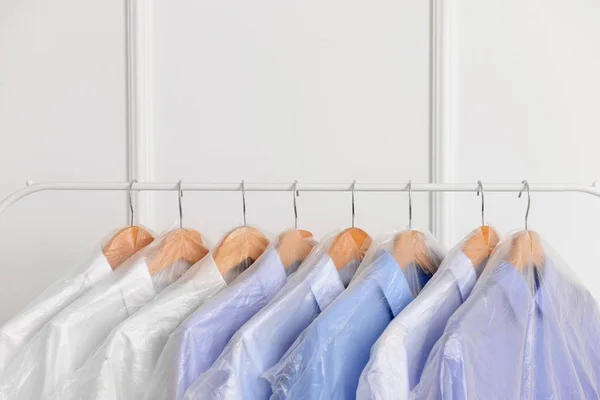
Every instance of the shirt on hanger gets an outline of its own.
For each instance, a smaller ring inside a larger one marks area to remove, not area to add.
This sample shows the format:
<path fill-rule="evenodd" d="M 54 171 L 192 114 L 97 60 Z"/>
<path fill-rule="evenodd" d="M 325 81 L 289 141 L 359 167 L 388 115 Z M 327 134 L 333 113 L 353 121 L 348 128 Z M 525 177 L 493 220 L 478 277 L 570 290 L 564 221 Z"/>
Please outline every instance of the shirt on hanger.
<path fill-rule="evenodd" d="M 93 286 L 112 273 L 112 269 L 100 248 L 91 260 L 79 267 L 67 276 L 56 282 L 46 290 L 24 309 L 0 327 L 0 375 L 4 371 L 25 345 L 43 326 L 50 319 L 86 292 Z"/>
<path fill-rule="evenodd" d="M 221 353 L 227 343 L 236 331 L 270 300 L 285 283 L 287 278 L 285 269 L 275 246 L 272 243 L 259 259 L 238 277 L 235 281 L 216 296 L 206 302 L 200 307 L 179 327 L 171 334 L 160 357 L 145 396 L 146 399 L 182 399 L 187 389 L 201 373 L 206 371 Z"/>
<path fill-rule="evenodd" d="M 90 290 L 59 313 L 48 322 L 27 345 L 0 378 L 0 399 L 13 400 L 22 400 L 40 399 L 50 395 L 63 386 L 67 378 L 84 363 L 91 354 L 106 338 L 112 329 L 134 313 L 170 283 L 178 278 L 190 265 L 185 261 L 181 261 L 153 276 L 150 275 L 146 262 L 147 254 L 155 249 L 154 243 L 139 252 L 114 271 L 110 277 Z"/>
<path fill-rule="evenodd" d="M 211 252 L 189 269 L 174 283 L 168 287 L 154 299 L 113 330 L 108 338 L 103 344 L 70 379 L 65 390 L 57 394 L 52 398 L 64 400 L 84 398 L 88 400 L 125 400 L 142 398 L 159 356 L 170 334 L 206 299 L 214 295 L 227 285 L 221 274 Z"/>
<path fill-rule="evenodd" d="M 597 388 L 600 381 L 600 350 L 597 345 L 600 334 L 600 317 L 596 303 L 587 290 L 572 282 L 549 262 L 544 265 L 542 275 L 535 275 L 534 282 L 527 282 L 522 273 L 505 261 L 497 265 L 489 279 L 480 278 L 472 294 L 462 307 L 452 316 L 444 333 L 431 353 L 419 383 L 411 393 L 411 399 L 500 399 L 504 400 L 539 399 L 600 399 Z"/>
<path fill-rule="evenodd" d="M 369 362 L 361 374 L 356 399 L 408 399 L 410 391 L 418 382 L 428 356 L 436 342 L 442 335 L 448 320 L 470 294 L 477 279 L 477 274 L 470 259 L 459 248 L 455 248 L 444 261 L 440 268 L 416 298 L 392 321 L 372 348 Z"/>
<path fill-rule="evenodd" d="M 358 259 L 338 271 L 333 261 L 326 251 L 316 253 L 314 259 L 308 259 L 288 280 L 286 284 L 273 300 L 237 331 L 221 355 L 209 370 L 199 376 L 186 392 L 185 399 L 220 399 L 224 400 L 245 399 L 268 399 L 271 393 L 270 383 L 260 375 L 276 363 L 299 335 L 345 288 L 359 264 Z"/>
<path fill-rule="evenodd" d="M 273 394 L 270 399 L 349 399 L 355 397 L 359 376 L 368 361 L 370 349 L 389 323 L 413 298 L 413 290 L 416 294 L 430 277 L 419 268 L 415 267 L 417 276 L 407 280 L 401 268 L 391 254 L 383 249 L 372 263 L 363 270 L 359 270 L 347 289 L 321 313 L 299 337 L 279 362 L 263 375 L 271 382 Z M 409 282 L 416 283 L 419 287 L 410 287 Z"/>

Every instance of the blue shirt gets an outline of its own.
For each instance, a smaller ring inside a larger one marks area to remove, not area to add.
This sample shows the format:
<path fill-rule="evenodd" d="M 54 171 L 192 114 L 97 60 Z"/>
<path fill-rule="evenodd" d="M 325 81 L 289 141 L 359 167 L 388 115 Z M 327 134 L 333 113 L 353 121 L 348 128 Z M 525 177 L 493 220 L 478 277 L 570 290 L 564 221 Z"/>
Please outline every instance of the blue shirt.
<path fill-rule="evenodd" d="M 600 334 L 600 317 L 596 303 L 587 290 L 570 281 L 568 276 L 562 274 L 549 262 L 542 268 L 522 273 L 506 262 L 502 262 L 479 284 L 466 302 L 452 317 L 444 333 L 432 351 L 420 381 L 411 394 L 412 399 L 484 399 L 488 400 L 537 399 L 598 399 L 600 378 L 600 349 L 598 345 Z"/>
<path fill-rule="evenodd" d="M 439 269 L 414 301 L 409 304 L 390 324 L 372 348 L 369 362 L 361 375 L 357 395 L 358 400 L 407 399 L 412 388 L 418 383 L 427 358 L 438 339 L 442 336 L 446 324 L 451 316 L 463 303 L 469 295 L 477 279 L 477 274 L 470 259 L 457 247 L 444 260 Z"/>
<path fill-rule="evenodd" d="M 188 390 L 185 399 L 221 399 L 225 400 L 240 399 L 268 399 L 272 393 L 269 382 L 260 376 L 263 372 L 274 365 L 283 355 L 302 331 L 344 290 L 352 274 L 341 274 L 327 253 L 317 253 L 314 260 L 308 259 L 288 281 L 282 289 L 270 303 L 260 311 L 237 332 L 219 358 L 207 372 L 201 375 Z M 359 264 L 357 260 L 343 268 L 344 271 L 354 271 Z M 343 282 L 342 276 L 348 277 Z"/>
<path fill-rule="evenodd" d="M 171 334 L 160 357 L 150 385 L 146 393 L 146 399 L 182 399 L 187 389 L 199 375 L 210 368 L 234 333 L 270 300 L 285 283 L 287 278 L 285 270 L 275 246 L 271 246 L 252 266 L 245 271 L 230 285 L 213 298 L 208 300 L 193 314 Z"/>
<path fill-rule="evenodd" d="M 351 399 L 355 397 L 359 376 L 368 361 L 370 349 L 389 323 L 413 298 L 413 293 L 417 293 L 429 278 L 420 268 L 410 267 L 408 272 L 411 276 L 408 280 L 393 256 L 383 250 L 376 259 L 362 271 L 359 270 L 347 289 L 304 331 L 280 361 L 264 375 L 271 383 L 273 394 L 270 399 Z M 415 269 L 419 272 L 410 271 Z"/>

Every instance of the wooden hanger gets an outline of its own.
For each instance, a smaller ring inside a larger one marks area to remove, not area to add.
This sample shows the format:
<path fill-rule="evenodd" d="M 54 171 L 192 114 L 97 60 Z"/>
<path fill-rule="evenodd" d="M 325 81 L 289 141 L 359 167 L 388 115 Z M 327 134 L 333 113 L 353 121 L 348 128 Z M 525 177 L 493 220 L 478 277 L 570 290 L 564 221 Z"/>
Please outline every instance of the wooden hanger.
<path fill-rule="evenodd" d="M 499 241 L 499 236 L 495 229 L 485 225 L 472 232 L 463 247 L 463 252 L 471 261 L 474 268 L 478 266 L 491 255 Z"/>
<path fill-rule="evenodd" d="M 308 255 L 314 246 L 314 241 L 310 240 L 313 236 L 311 232 L 305 230 L 291 229 L 281 234 L 279 238 L 279 242 L 277 250 L 283 264 L 286 269 L 299 261 L 303 261 Z"/>
<path fill-rule="evenodd" d="M 472 232 L 463 247 L 463 252 L 471 261 L 474 268 L 478 267 L 483 261 L 489 257 L 499 241 L 499 236 L 495 229 L 485 225 L 485 206 L 483 186 L 481 180 L 478 183 L 477 195 L 481 194 L 481 227 Z"/>
<path fill-rule="evenodd" d="M 361 229 L 354 227 L 355 213 L 355 198 L 354 194 L 356 181 L 353 181 L 351 188 L 351 199 L 352 227 L 345 230 L 338 234 L 334 240 L 329 250 L 329 254 L 335 265 L 338 270 L 342 269 L 349 263 L 354 260 L 362 261 L 366 252 L 372 243 L 372 239 L 366 232 Z"/>
<path fill-rule="evenodd" d="M 409 230 L 398 233 L 394 239 L 392 254 L 402 269 L 414 263 L 426 272 L 433 274 L 437 269 L 437 265 L 432 258 L 423 233 L 412 229 L 412 181 L 409 181 L 407 185 L 409 204 Z"/>
<path fill-rule="evenodd" d="M 545 259 L 542 245 L 540 240 L 540 236 L 537 232 L 526 230 L 527 231 L 522 231 L 514 235 L 511 241 L 511 249 L 507 261 L 517 269 L 517 270 L 522 272 L 527 266 L 543 267 Z"/>
<path fill-rule="evenodd" d="M 361 261 L 372 242 L 371 237 L 366 232 L 361 229 L 352 227 L 342 231 L 334 240 L 329 250 L 329 254 L 337 269 L 340 270 L 352 261 L 357 260 Z"/>
<path fill-rule="evenodd" d="M 227 276 L 230 271 L 243 263 L 247 263 L 250 265 L 256 261 L 268 246 L 269 242 L 265 235 L 256 228 L 245 225 L 234 229 L 227 234 L 222 240 L 214 253 L 215 262 L 219 270 L 223 276 Z"/>
<path fill-rule="evenodd" d="M 293 199 L 293 208 L 295 221 L 294 228 L 283 233 L 279 236 L 278 253 L 283 264 L 286 269 L 299 261 L 302 262 L 308 255 L 314 246 L 315 242 L 311 239 L 313 235 L 311 232 L 304 230 L 298 230 L 298 216 L 296 198 L 299 194 L 297 187 L 299 181 L 295 180 L 292 189 Z"/>
<path fill-rule="evenodd" d="M 514 235 L 511 241 L 511 249 L 508 258 L 508 262 L 514 266 L 518 271 L 522 271 L 528 266 L 543 267 L 545 259 L 540 237 L 536 232 L 528 230 L 528 219 L 531 203 L 530 189 L 528 181 L 522 180 L 524 187 L 519 193 L 518 197 L 521 197 L 523 190 L 527 190 L 528 200 L 525 218 L 525 230 Z"/>
<path fill-rule="evenodd" d="M 130 226 L 122 229 L 114 235 L 104 247 L 103 252 L 109 264 L 113 270 L 122 264 L 126 260 L 145 247 L 152 242 L 153 242 L 154 238 L 150 232 L 143 228 L 138 226 Z"/>
<path fill-rule="evenodd" d="M 246 218 L 245 184 L 242 180 L 241 187 L 244 225 L 234 229 L 227 234 L 225 236 L 215 250 L 214 255 L 215 262 L 222 276 L 228 276 L 230 271 L 239 266 L 240 264 L 245 263 L 249 266 L 257 260 L 267 247 L 269 242 L 265 235 L 256 228 L 246 225 Z"/>
<path fill-rule="evenodd" d="M 437 265 L 432 257 L 431 252 L 425 240 L 425 236 L 422 232 L 411 229 L 395 235 L 392 254 L 402 269 L 414 263 L 424 271 L 433 275 L 437 269 Z"/>
<path fill-rule="evenodd" d="M 103 248 L 103 252 L 109 264 L 113 270 L 122 264 L 126 260 L 143 248 L 150 244 L 154 239 L 153 235 L 147 230 L 139 226 L 134 226 L 134 212 L 132 199 L 131 195 L 132 187 L 136 180 L 131 180 L 128 192 L 130 212 L 130 226 L 124 228 L 118 231 L 108 242 Z"/>
<path fill-rule="evenodd" d="M 173 265 L 179 261 L 185 261 L 192 265 L 200 260 L 208 253 L 208 249 L 203 244 L 201 235 L 198 231 L 190 229 L 179 228 L 166 234 L 161 243 L 159 248 L 151 255 L 148 268 L 152 276 L 165 269 Z"/>
<path fill-rule="evenodd" d="M 183 194 L 182 187 L 182 182 L 180 179 L 179 184 L 179 201 L 180 227 L 166 234 L 161 243 L 159 248 L 150 256 L 150 260 L 148 264 L 149 271 L 152 276 L 165 269 L 170 267 L 176 263 L 183 260 L 192 265 L 196 263 L 206 255 L 208 251 L 203 244 L 202 238 L 199 232 L 195 230 L 182 228 L 182 198 Z"/>

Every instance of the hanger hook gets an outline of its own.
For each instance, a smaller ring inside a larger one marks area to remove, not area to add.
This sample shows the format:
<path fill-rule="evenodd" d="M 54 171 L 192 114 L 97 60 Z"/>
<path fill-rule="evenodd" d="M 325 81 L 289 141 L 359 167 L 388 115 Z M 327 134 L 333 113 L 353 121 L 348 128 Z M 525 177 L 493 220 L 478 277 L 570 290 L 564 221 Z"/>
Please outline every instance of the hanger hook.
<path fill-rule="evenodd" d="M 134 211 L 132 197 L 132 190 L 133 184 L 137 182 L 138 181 L 134 179 L 130 182 L 128 190 L 128 199 L 130 211 L 130 226 L 133 226 L 134 222 Z"/>
<path fill-rule="evenodd" d="M 521 183 L 525 186 L 519 191 L 518 198 L 522 198 L 521 197 L 523 190 L 527 190 L 528 199 L 526 212 L 525 217 L 525 230 L 528 230 L 528 218 L 530 210 L 531 202 L 530 190 L 530 186 L 527 180 L 523 180 Z"/>
<path fill-rule="evenodd" d="M 355 226 L 355 189 L 356 181 L 355 179 L 352 183 L 351 188 L 351 204 L 352 224 L 352 228 L 356 227 Z"/>
<path fill-rule="evenodd" d="M 296 230 L 298 226 L 298 221 L 297 202 L 296 197 L 299 196 L 299 191 L 297 190 L 298 180 L 295 180 L 293 184 L 293 201 L 294 217 L 295 219 L 294 226 Z"/>
<path fill-rule="evenodd" d="M 408 194 L 409 202 L 409 229 L 412 229 L 412 182 L 410 179 L 407 185 Z"/>
<path fill-rule="evenodd" d="M 182 201 L 183 193 L 182 184 L 182 180 L 179 180 L 178 185 L 178 195 L 179 215 L 180 219 L 179 224 L 180 228 L 182 228 L 183 212 L 182 211 Z"/>
<path fill-rule="evenodd" d="M 244 225 L 247 225 L 246 216 L 246 207 L 245 188 L 245 182 L 243 179 L 241 185 L 242 197 L 243 215 L 243 221 Z"/>
<path fill-rule="evenodd" d="M 484 192 L 482 182 L 483 181 L 479 180 L 478 183 L 477 195 L 478 197 L 481 191 L 481 225 L 485 227 L 485 219 L 484 217 L 485 211 Z"/>

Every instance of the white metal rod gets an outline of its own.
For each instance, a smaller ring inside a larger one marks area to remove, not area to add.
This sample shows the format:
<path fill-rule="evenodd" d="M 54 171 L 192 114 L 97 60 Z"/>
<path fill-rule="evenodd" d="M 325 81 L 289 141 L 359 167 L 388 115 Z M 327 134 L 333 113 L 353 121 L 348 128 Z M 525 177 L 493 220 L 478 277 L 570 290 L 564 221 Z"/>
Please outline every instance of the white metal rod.
<path fill-rule="evenodd" d="M 0 204 L 0 213 L 4 212 L 10 206 L 21 199 L 36 192 L 47 191 L 124 191 L 129 188 L 129 182 L 60 182 L 34 183 L 28 181 L 28 185 L 6 197 Z M 589 194 L 600 198 L 600 185 L 596 182 L 591 186 L 572 184 L 530 183 L 530 192 L 577 192 Z M 432 183 L 412 183 L 411 190 L 415 192 L 475 192 L 479 188 L 477 183 L 436 184 Z M 183 182 L 182 187 L 183 191 L 241 191 L 241 182 L 227 183 L 203 183 Z M 344 183 L 298 183 L 295 189 L 301 192 L 305 191 L 326 192 L 351 192 L 352 182 Z M 408 183 L 363 183 L 357 182 L 354 189 L 357 192 L 402 192 L 408 190 Z M 292 191 L 294 187 L 294 182 L 274 183 L 248 183 L 244 184 L 246 191 L 265 191 L 269 192 L 284 191 Z M 174 191 L 178 189 L 178 182 L 158 182 L 152 183 L 140 182 L 133 185 L 132 190 L 157 191 Z M 523 183 L 483 183 L 484 192 L 517 192 L 523 189 Z"/>

